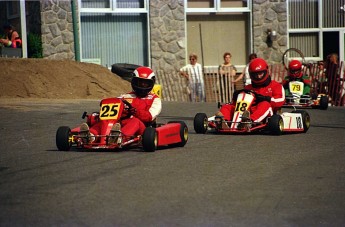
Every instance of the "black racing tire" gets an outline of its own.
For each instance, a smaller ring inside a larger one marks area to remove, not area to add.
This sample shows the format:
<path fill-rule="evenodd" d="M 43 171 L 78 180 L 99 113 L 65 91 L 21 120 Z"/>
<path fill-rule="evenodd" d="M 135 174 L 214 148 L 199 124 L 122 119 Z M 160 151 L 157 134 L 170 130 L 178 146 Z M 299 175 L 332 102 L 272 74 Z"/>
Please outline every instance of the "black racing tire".
<path fill-rule="evenodd" d="M 276 136 L 282 135 L 284 128 L 284 123 L 282 117 L 279 115 L 275 114 L 269 118 L 268 124 L 268 128 L 272 135 L 278 135 Z"/>
<path fill-rule="evenodd" d="M 300 57 L 302 60 L 302 64 L 306 64 L 304 54 L 299 49 L 295 48 L 289 48 L 283 53 L 282 58 L 282 62 L 284 66 L 285 69 L 288 70 L 289 60 L 291 58 L 296 57 Z"/>
<path fill-rule="evenodd" d="M 319 107 L 321 110 L 327 110 L 328 106 L 328 97 L 326 95 L 322 95 L 320 98 Z"/>
<path fill-rule="evenodd" d="M 146 152 L 154 152 L 157 148 L 158 143 L 158 139 L 156 129 L 151 127 L 147 127 L 144 131 L 142 138 L 142 142 L 143 150 Z"/>
<path fill-rule="evenodd" d="M 63 126 L 59 127 L 56 133 L 56 145 L 59 151 L 69 151 L 72 145 L 71 138 L 72 134 L 71 133 L 71 129 L 67 126 Z"/>
<path fill-rule="evenodd" d="M 180 147 L 184 147 L 188 140 L 188 128 L 185 122 L 183 121 L 169 121 L 168 124 L 171 123 L 179 123 L 180 125 L 180 134 L 181 142 L 171 145 L 173 146 Z"/>
<path fill-rule="evenodd" d="M 294 113 L 300 113 L 302 116 L 303 126 L 303 130 L 304 128 L 303 132 L 306 133 L 310 127 L 310 122 L 311 122 L 309 113 L 307 111 L 303 110 L 295 110 L 291 112 Z"/>
<path fill-rule="evenodd" d="M 125 63 L 117 63 L 112 65 L 111 72 L 121 77 L 121 78 L 130 82 L 133 76 L 133 71 L 142 65 L 129 64 Z"/>
<path fill-rule="evenodd" d="M 194 118 L 194 122 L 193 123 L 195 132 L 199 134 L 205 134 L 207 132 L 208 126 L 208 118 L 206 114 L 204 113 L 197 113 Z"/>

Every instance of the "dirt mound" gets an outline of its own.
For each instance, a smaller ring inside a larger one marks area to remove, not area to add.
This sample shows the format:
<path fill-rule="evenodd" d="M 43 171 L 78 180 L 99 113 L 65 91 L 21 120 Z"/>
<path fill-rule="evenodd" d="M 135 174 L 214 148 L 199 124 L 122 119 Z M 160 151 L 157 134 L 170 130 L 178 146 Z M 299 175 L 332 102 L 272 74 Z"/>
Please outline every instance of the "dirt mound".
<path fill-rule="evenodd" d="M 70 60 L 27 59 L 18 59 L 0 58 L 1 63 L 0 78 L 0 98 L 37 98 L 60 99 L 100 99 L 106 97 L 114 97 L 127 92 L 131 91 L 131 86 L 129 82 L 122 79 L 103 66 L 90 63 L 83 63 Z"/>

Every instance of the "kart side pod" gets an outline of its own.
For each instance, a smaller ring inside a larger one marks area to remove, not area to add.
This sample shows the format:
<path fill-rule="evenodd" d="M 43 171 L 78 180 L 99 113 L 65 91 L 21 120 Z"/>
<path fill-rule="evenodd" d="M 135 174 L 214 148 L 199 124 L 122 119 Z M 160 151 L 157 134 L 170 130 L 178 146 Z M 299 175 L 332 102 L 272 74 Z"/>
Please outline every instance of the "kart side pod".
<path fill-rule="evenodd" d="M 186 122 L 180 121 L 170 121 L 165 125 L 161 127 L 156 128 L 157 133 L 158 137 L 158 146 L 173 145 L 180 146 L 184 146 L 186 143 L 188 139 L 188 128 L 185 123 Z"/>
<path fill-rule="evenodd" d="M 165 125 L 156 128 L 152 127 L 147 127 L 144 132 L 142 136 L 142 144 L 144 151 L 149 152 L 153 152 L 159 147 L 168 146 L 172 146 L 183 147 L 187 143 L 188 137 L 188 129 L 186 125 L 183 121 L 176 121 L 174 122 L 169 122 Z"/>

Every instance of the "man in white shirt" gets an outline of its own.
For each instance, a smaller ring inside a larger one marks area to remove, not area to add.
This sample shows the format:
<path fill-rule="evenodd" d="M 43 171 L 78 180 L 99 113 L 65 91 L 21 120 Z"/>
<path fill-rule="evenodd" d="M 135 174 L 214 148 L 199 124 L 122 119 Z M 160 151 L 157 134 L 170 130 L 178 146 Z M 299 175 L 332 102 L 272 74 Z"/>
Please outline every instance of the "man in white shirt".
<path fill-rule="evenodd" d="M 197 101 L 201 102 L 205 102 L 205 96 L 204 83 L 203 72 L 201 64 L 197 63 L 197 55 L 193 53 L 189 55 L 190 64 L 188 64 L 180 69 L 180 74 L 186 78 L 189 82 L 190 96 L 192 102 L 197 102 Z"/>

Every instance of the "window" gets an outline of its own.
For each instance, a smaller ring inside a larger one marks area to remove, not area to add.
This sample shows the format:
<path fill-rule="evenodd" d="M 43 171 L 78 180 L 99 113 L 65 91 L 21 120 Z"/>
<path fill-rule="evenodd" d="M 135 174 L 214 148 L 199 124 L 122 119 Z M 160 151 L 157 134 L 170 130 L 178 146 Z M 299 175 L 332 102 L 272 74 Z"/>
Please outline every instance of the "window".
<path fill-rule="evenodd" d="M 248 57 L 247 56 L 251 50 L 250 42 L 252 34 L 251 33 L 251 22 L 250 18 L 251 12 L 250 6 L 251 0 L 187 0 L 187 52 L 189 53 L 194 52 L 199 55 L 199 62 L 204 64 L 204 66 L 218 66 L 223 60 L 223 54 L 226 52 L 231 52 L 232 56 L 232 64 L 244 67 L 247 62 Z"/>
<path fill-rule="evenodd" d="M 328 28 L 341 27 L 345 27 L 345 10 L 344 12 L 345 4 L 345 0 L 331 0 L 333 1 L 327 0 L 323 0 L 322 15 L 323 13 L 323 27 Z"/>
<path fill-rule="evenodd" d="M 16 18 L 19 17 L 20 9 L 20 2 L 18 1 L 10 1 L 8 2 L 7 3 L 7 18 L 10 19 Z"/>
<path fill-rule="evenodd" d="M 104 11 L 111 12 L 115 12 L 119 11 L 126 12 L 134 12 L 138 11 L 145 12 L 141 10 L 146 10 L 146 0 L 81 0 L 81 12 L 95 12 L 95 10 L 99 11 L 99 9 L 103 9 Z"/>
<path fill-rule="evenodd" d="M 339 53 L 339 41 L 335 41 L 334 37 L 329 35 L 330 33 L 338 37 L 341 31 L 343 31 L 345 26 L 345 10 L 341 10 L 345 8 L 345 0 L 289 0 L 288 2 L 289 24 L 288 32 L 289 34 L 289 47 L 299 48 L 304 54 L 307 60 L 320 60 L 325 58 L 330 51 Z"/>
<path fill-rule="evenodd" d="M 113 64 L 118 63 L 128 63 L 140 65 L 149 65 L 149 42 L 148 10 L 146 7 L 148 0 L 81 0 L 82 9 L 80 14 L 81 30 L 81 52 L 82 60 L 100 61 L 103 66 L 109 67 Z"/>
<path fill-rule="evenodd" d="M 291 0 L 289 2 L 290 28 L 318 28 L 318 2 L 314 0 L 310 1 Z"/>
<path fill-rule="evenodd" d="M 187 0 L 187 7 L 186 12 L 189 13 L 216 12 L 214 13 L 235 12 L 250 12 L 250 8 L 249 8 L 251 0 Z"/>
<path fill-rule="evenodd" d="M 108 0 L 82 0 L 81 3 L 81 8 L 110 8 L 110 1 Z"/>
<path fill-rule="evenodd" d="M 302 51 L 303 54 L 307 57 L 318 57 L 320 52 L 319 51 L 319 33 L 311 32 L 309 33 L 300 33 L 290 34 L 289 41 L 290 39 L 290 46 L 298 49 Z M 293 55 L 289 57 L 299 57 L 298 53 L 294 53 L 297 55 L 293 56 Z"/>

